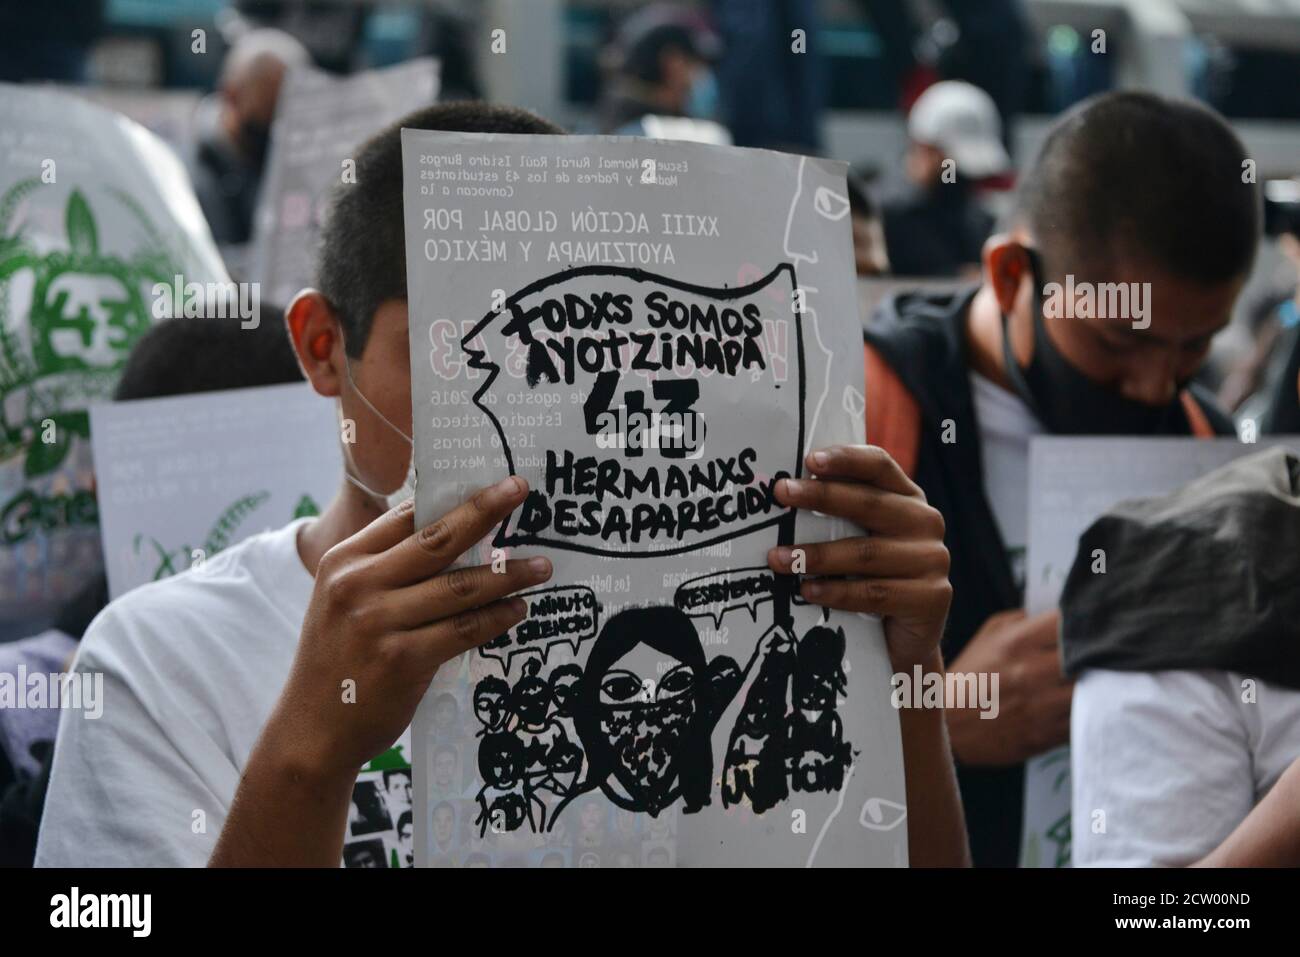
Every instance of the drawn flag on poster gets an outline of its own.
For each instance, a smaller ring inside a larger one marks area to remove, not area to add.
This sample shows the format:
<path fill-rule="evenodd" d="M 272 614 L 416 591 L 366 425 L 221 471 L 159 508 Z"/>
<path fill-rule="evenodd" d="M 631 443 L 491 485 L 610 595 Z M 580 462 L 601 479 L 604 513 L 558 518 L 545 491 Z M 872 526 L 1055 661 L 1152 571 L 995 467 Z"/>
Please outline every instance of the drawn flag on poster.
<path fill-rule="evenodd" d="M 404 130 L 403 148 L 418 521 L 424 523 L 512 472 L 528 480 L 530 495 L 472 555 L 474 563 L 545 553 L 556 567 L 552 581 L 526 595 L 529 617 L 506 633 L 440 670 L 413 725 L 417 863 L 568 866 L 903 865 L 906 861 L 904 793 L 897 716 L 890 704 L 890 670 L 877 620 L 802 604 L 791 577 L 774 575 L 765 562 L 770 547 L 851 535 L 846 522 L 782 508 L 772 494 L 777 479 L 802 475 L 803 456 L 815 446 L 864 441 L 863 365 L 843 164 L 775 153 L 638 139 L 450 134 Z"/>
<path fill-rule="evenodd" d="M 101 563 L 87 412 L 90 403 L 109 398 L 132 345 L 156 319 L 154 287 L 228 281 L 183 167 L 162 141 L 128 119 L 64 92 L 0 84 L 0 631 L 34 630 L 99 572 Z"/>
<path fill-rule="evenodd" d="M 374 134 L 411 111 L 434 102 L 438 86 L 438 61 L 421 57 L 390 67 L 340 77 L 312 68 L 295 69 L 287 75 L 277 104 L 266 170 L 254 222 L 252 263 L 255 276 L 263 283 L 266 300 L 285 305 L 301 289 L 313 282 L 316 239 L 332 186 L 355 181 L 355 168 L 349 169 L 358 147 Z"/>

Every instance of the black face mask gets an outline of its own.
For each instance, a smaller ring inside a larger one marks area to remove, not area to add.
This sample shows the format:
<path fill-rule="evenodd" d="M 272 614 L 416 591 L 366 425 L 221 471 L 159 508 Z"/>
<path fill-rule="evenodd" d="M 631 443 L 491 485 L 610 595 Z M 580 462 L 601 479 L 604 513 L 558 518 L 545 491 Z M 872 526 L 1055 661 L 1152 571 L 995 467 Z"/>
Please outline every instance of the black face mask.
<path fill-rule="evenodd" d="M 1033 350 L 1028 368 L 1022 369 L 1015 358 L 1011 343 L 1009 315 L 1002 312 L 1003 351 L 1006 373 L 1015 391 L 1050 433 L 1060 435 L 1135 435 L 1186 434 L 1189 430 L 1179 398 L 1163 406 L 1154 406 L 1126 398 L 1097 384 L 1075 368 L 1057 349 L 1047 332 L 1042 313 L 1042 271 L 1037 250 L 1024 247 L 1030 263 L 1034 292 L 1032 307 L 1033 323 Z"/>

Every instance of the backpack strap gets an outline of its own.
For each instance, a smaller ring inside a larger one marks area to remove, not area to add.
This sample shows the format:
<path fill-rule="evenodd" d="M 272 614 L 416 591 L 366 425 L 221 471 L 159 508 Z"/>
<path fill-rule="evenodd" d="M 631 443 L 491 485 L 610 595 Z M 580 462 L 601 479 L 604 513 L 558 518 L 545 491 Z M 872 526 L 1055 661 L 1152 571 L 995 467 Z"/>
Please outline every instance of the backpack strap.
<path fill-rule="evenodd" d="M 1192 435 L 1198 438 L 1215 438 L 1217 434 L 1206 414 L 1189 390 L 1185 389 L 1180 392 L 1180 400 L 1192 431 Z"/>
<path fill-rule="evenodd" d="M 864 343 L 864 351 L 866 386 L 866 434 L 868 442 L 886 450 L 910 478 L 914 478 L 918 461 L 921 431 L 921 411 L 919 405 L 892 368 L 869 343 Z"/>

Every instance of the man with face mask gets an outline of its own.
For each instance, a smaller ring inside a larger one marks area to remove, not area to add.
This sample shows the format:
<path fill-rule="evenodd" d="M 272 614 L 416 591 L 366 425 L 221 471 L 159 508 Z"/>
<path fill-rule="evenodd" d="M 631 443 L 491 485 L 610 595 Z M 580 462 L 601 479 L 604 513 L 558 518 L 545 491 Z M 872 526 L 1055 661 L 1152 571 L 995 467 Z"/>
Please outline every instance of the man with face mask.
<path fill-rule="evenodd" d="M 288 69 L 311 64 L 307 50 L 289 34 L 273 29 L 255 29 L 236 40 L 223 62 L 219 84 L 219 100 L 216 112 L 205 119 L 208 127 L 201 135 L 189 164 L 196 195 L 216 241 L 220 244 L 243 244 L 250 239 L 257 196 L 269 143 L 270 129 L 283 79 Z"/>
<path fill-rule="evenodd" d="M 302 290 L 286 312 L 286 328 L 305 378 L 319 395 L 341 407 L 344 470 L 337 495 L 321 513 L 251 537 L 197 567 L 124 594 L 98 617 L 83 638 L 74 671 L 102 674 L 107 707 L 101 720 L 61 723 L 37 852 L 37 865 L 339 865 L 357 775 L 403 736 L 436 671 L 506 632 L 528 616 L 528 604 L 517 596 L 552 578 L 546 555 L 509 559 L 501 571 L 485 564 L 477 545 L 526 500 L 528 483 L 513 475 L 479 491 L 429 525 L 416 527 L 411 493 L 400 488 L 412 474 L 412 409 L 401 151 L 401 129 L 557 135 L 564 131 L 527 111 L 474 102 L 424 107 L 385 129 L 355 150 L 357 182 L 336 186 L 318 248 L 318 288 Z M 782 506 L 843 518 L 848 537 L 771 549 L 767 566 L 782 576 L 805 571 L 799 595 L 811 605 L 880 616 L 891 671 L 939 670 L 938 643 L 951 597 L 940 515 L 884 451 L 859 444 L 810 449 L 804 462 L 810 478 L 777 480 L 773 495 Z M 942 709 L 903 709 L 898 717 L 907 795 L 908 861 L 921 867 L 965 862 L 966 845 Z M 490 699 L 478 701 L 480 773 L 500 791 L 482 796 L 480 814 L 501 800 L 505 817 L 542 823 L 539 793 L 523 794 L 524 742 Z M 636 715 L 685 731 L 708 686 L 701 648 L 679 623 L 672 649 L 683 667 L 659 680 L 656 711 Z M 619 737 L 633 661 L 614 642 L 608 664 L 617 666 L 598 691 L 608 698 L 606 741 Z M 672 783 L 665 774 L 641 775 L 627 749 L 612 766 L 657 806 Z M 559 706 L 550 689 L 536 688 L 537 718 Z M 698 783 L 704 758 L 695 735 L 693 755 L 685 755 Z M 689 797 L 702 806 L 710 783 L 707 775 Z"/>
<path fill-rule="evenodd" d="M 945 516 L 955 601 L 942 648 L 950 671 L 998 674 L 1001 713 L 982 721 L 973 707 L 947 712 L 976 865 L 1014 866 L 1019 858 L 1025 759 L 1067 742 L 1072 686 L 1062 678 L 1057 642 L 1058 612 L 1026 618 L 1022 606 L 1027 517 L 1028 447 L 1031 435 L 1232 435 L 1232 423 L 1190 379 L 1205 360 L 1212 337 L 1224 326 L 1252 264 L 1260 230 L 1260 203 L 1254 183 L 1243 182 L 1246 157 L 1241 143 L 1218 115 L 1198 105 L 1124 91 L 1086 101 L 1058 120 L 1022 188 L 1009 229 L 985 242 L 981 285 L 954 295 L 902 295 L 881 305 L 866 334 L 868 439 L 887 448 Z"/>

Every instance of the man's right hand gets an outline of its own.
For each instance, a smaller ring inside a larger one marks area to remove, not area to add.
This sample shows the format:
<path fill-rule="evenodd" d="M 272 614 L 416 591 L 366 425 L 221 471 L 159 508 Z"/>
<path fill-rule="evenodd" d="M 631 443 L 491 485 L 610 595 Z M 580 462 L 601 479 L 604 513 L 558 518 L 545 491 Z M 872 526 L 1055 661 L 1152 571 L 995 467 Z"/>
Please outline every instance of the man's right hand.
<path fill-rule="evenodd" d="M 363 765 L 392 745 L 409 724 L 439 665 L 503 633 L 526 616 L 525 601 L 510 594 L 548 580 L 551 564 L 543 558 L 507 562 L 501 575 L 486 566 L 447 570 L 523 502 L 528 485 L 513 476 L 479 493 L 429 526 L 415 532 L 412 501 L 394 508 L 321 557 L 290 676 L 250 756 L 209 863 L 213 866 L 339 866 L 355 777 Z"/>
<path fill-rule="evenodd" d="M 501 634 L 526 617 L 526 602 L 509 595 L 550 579 L 552 564 L 544 557 L 507 561 L 501 574 L 486 566 L 447 569 L 493 530 L 526 498 L 527 483 L 513 476 L 479 493 L 429 526 L 415 532 L 412 501 L 400 505 L 328 551 L 320 560 L 294 663 L 272 722 L 293 741 L 314 774 L 354 776 L 363 764 L 392 745 L 409 724 L 439 665 Z"/>
<path fill-rule="evenodd" d="M 1059 612 L 1055 610 L 1030 617 L 1018 609 L 992 615 L 948 667 L 949 672 L 998 674 L 998 713 L 996 719 L 981 718 L 978 706 L 946 709 L 951 745 L 957 760 L 965 765 L 1002 766 L 1017 764 L 1068 741 L 1073 682 L 1063 677 L 1058 646 Z"/>

